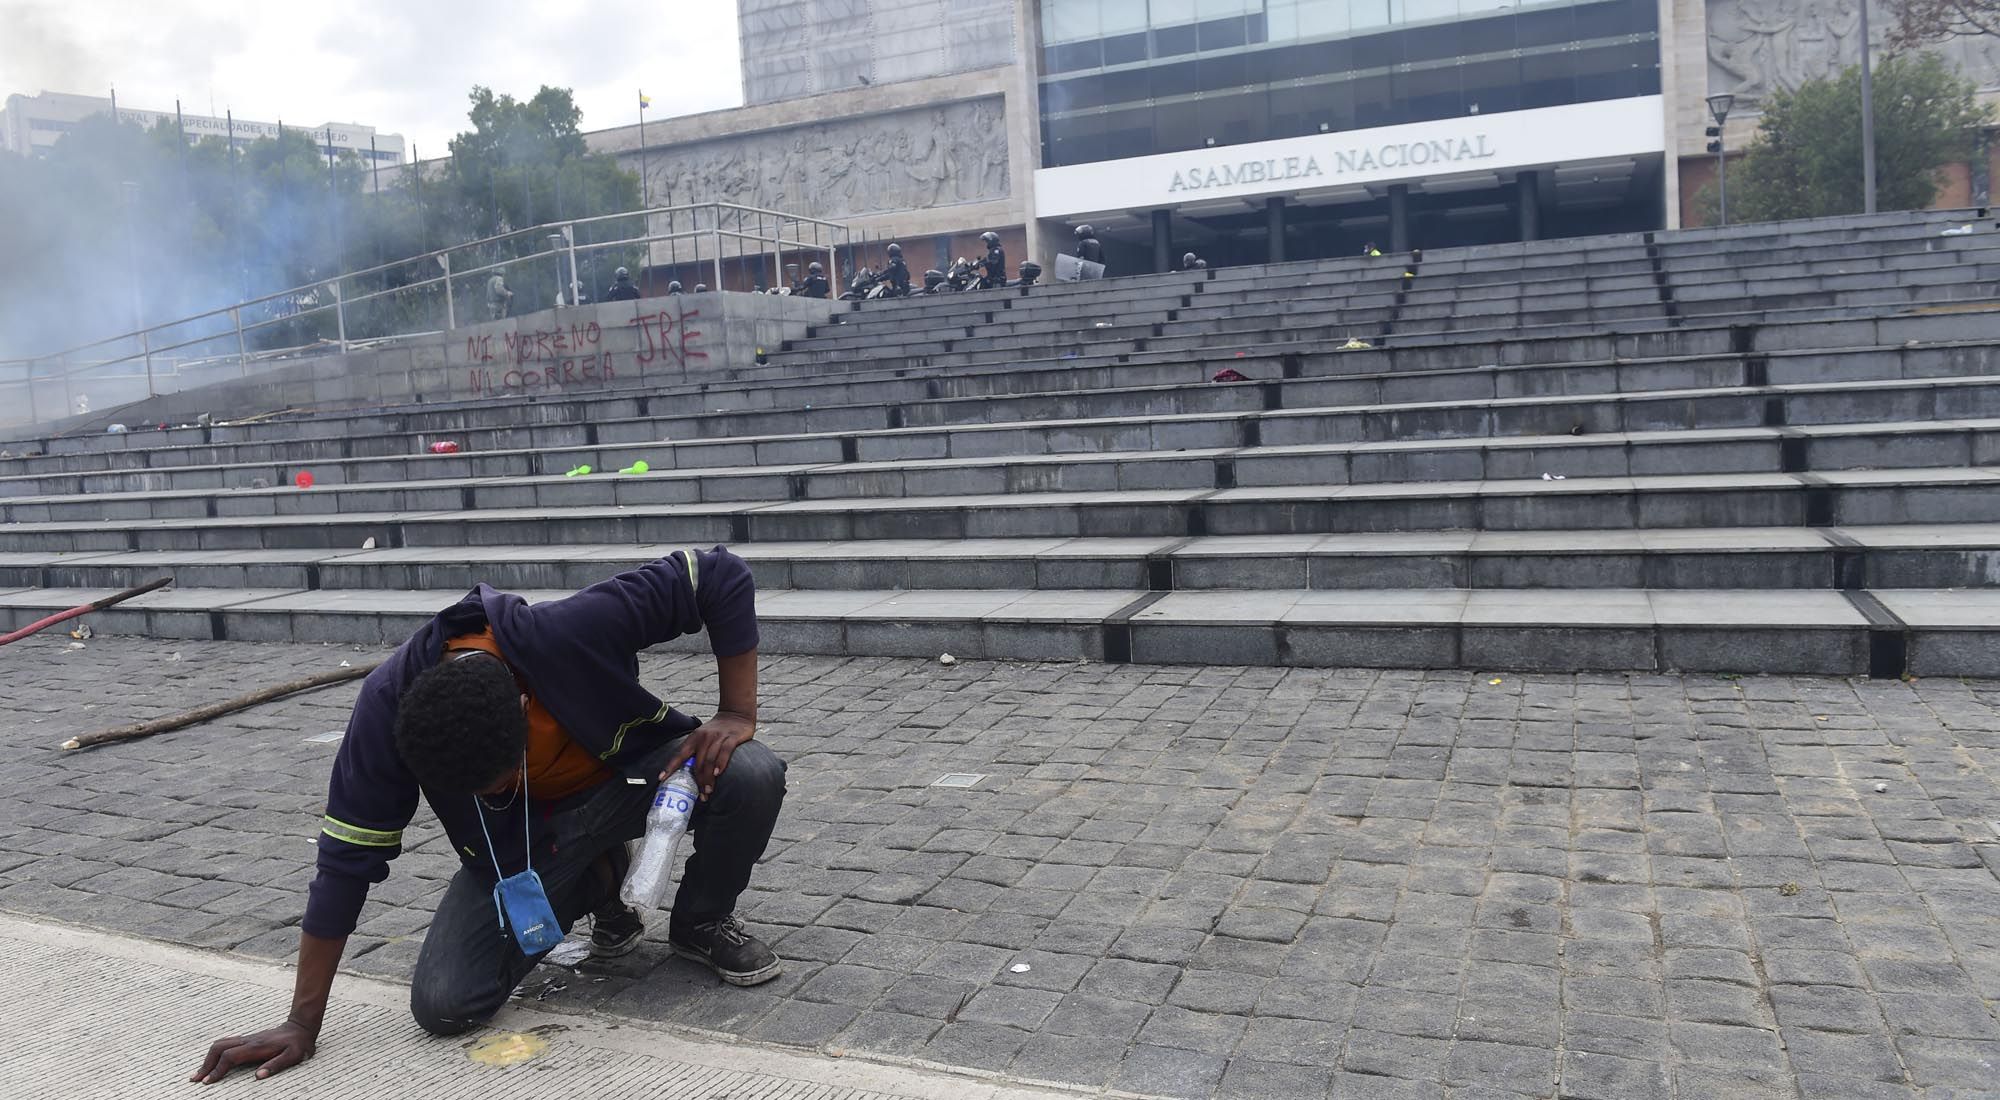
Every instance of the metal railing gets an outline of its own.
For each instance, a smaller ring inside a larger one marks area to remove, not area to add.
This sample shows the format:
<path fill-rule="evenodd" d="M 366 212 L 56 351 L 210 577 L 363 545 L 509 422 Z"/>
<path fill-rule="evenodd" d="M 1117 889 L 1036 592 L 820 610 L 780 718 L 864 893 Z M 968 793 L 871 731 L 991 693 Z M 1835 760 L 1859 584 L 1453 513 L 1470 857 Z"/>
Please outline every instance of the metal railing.
<path fill-rule="evenodd" d="M 0 360 L 0 424 L 36 423 L 88 413 L 103 413 L 130 402 L 252 373 L 307 356 L 376 347 L 544 308 L 589 304 L 610 284 L 615 267 L 637 268 L 642 292 L 655 295 L 684 273 L 719 290 L 790 285 L 807 261 L 823 257 L 830 285 L 839 288 L 839 253 L 855 244 L 847 225 L 778 211 L 718 202 L 659 207 L 550 223 L 489 237 L 354 271 L 30 359 Z M 489 301 L 489 283 L 498 274 L 511 296 Z"/>

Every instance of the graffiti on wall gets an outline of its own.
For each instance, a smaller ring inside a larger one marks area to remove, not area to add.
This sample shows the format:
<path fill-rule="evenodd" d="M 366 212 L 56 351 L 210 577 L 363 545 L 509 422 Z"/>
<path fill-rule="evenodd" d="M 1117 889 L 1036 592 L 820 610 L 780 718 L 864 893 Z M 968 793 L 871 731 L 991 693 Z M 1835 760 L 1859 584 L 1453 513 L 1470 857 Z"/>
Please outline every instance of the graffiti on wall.
<path fill-rule="evenodd" d="M 701 310 L 672 308 L 641 315 L 627 323 L 631 336 L 616 343 L 633 350 L 614 350 L 599 322 L 590 321 L 539 329 L 467 335 L 464 342 L 465 390 L 469 397 L 600 389 L 614 383 L 623 374 L 643 375 L 650 369 L 685 370 L 689 365 L 709 358 L 698 322 Z"/>
<path fill-rule="evenodd" d="M 673 311 L 661 310 L 654 314 L 635 318 L 632 325 L 640 331 L 640 344 L 636 354 L 637 362 L 643 367 L 657 360 L 669 366 L 685 370 L 691 360 L 708 358 L 707 352 L 700 349 L 702 332 L 688 324 L 700 317 L 700 310 L 682 310 L 677 317 Z"/>

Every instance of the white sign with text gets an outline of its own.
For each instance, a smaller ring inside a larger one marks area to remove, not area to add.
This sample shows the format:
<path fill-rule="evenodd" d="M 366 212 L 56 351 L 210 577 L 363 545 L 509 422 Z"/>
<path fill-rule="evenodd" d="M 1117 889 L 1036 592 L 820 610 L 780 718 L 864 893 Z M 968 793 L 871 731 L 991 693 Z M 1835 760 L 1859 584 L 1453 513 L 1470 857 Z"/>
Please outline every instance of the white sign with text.
<path fill-rule="evenodd" d="M 1297 192 L 1661 152 L 1665 149 L 1663 99 L 1649 96 L 1334 133 L 1037 170 L 1035 178 L 1037 216 L 1055 218 L 1174 206 L 1184 203 Z"/>

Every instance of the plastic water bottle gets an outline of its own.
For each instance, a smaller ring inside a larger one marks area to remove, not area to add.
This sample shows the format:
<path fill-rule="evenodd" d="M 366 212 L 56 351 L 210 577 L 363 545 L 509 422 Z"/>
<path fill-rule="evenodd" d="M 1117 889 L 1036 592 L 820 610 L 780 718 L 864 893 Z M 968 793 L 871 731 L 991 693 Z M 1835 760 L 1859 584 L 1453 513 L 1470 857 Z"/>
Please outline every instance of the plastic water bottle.
<path fill-rule="evenodd" d="M 666 900 L 676 848 L 687 828 L 697 795 L 697 788 L 692 772 L 694 761 L 690 760 L 658 787 L 649 815 L 646 835 L 621 888 L 620 897 L 628 905 L 641 908 L 659 909 Z"/>

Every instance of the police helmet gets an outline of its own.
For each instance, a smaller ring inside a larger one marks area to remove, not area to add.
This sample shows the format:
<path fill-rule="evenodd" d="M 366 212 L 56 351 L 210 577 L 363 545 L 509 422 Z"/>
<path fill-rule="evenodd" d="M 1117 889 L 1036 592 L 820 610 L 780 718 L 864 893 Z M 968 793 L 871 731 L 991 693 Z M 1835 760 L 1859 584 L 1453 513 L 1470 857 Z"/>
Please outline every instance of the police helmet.
<path fill-rule="evenodd" d="M 678 280 L 669 282 L 667 289 L 667 294 L 680 294 L 683 290 L 682 285 Z"/>
<path fill-rule="evenodd" d="M 990 231 L 981 234 L 980 240 L 989 246 L 993 246 L 998 244 L 999 240 L 997 233 Z"/>
<path fill-rule="evenodd" d="M 815 261 L 809 264 L 808 269 L 809 274 L 814 275 L 818 275 L 823 274 L 823 269 L 821 264 Z"/>
<path fill-rule="evenodd" d="M 900 258 L 902 255 L 902 250 L 899 243 L 892 243 L 887 246 L 887 253 L 890 258 Z"/>
<path fill-rule="evenodd" d="M 1075 235 L 1078 240 L 1092 238 L 1094 234 L 1092 227 L 1088 223 L 1077 227 L 1075 231 Z"/>
<path fill-rule="evenodd" d="M 629 280 L 630 276 L 628 269 L 620 265 L 615 272 L 615 279 L 620 280 Z"/>

